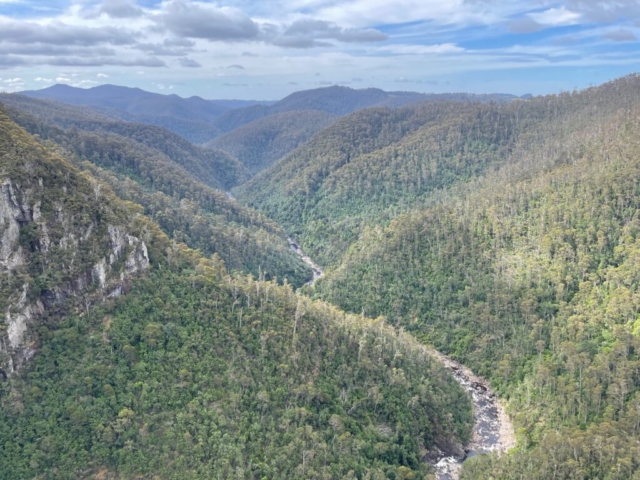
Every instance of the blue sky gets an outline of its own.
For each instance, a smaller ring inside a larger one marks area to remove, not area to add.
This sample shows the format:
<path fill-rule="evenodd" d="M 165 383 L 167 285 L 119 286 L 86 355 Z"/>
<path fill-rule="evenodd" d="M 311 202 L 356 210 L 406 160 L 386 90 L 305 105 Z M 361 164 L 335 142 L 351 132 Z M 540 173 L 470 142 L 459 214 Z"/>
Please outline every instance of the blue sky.
<path fill-rule="evenodd" d="M 59 82 L 86 88 L 106 83 L 140 87 L 151 91 L 209 98 L 278 99 L 294 91 L 336 84 L 359 88 L 372 87 L 429 92 L 464 91 L 478 93 L 540 94 L 582 88 L 640 70 L 640 0 L 537 0 L 530 2 L 515 0 L 272 0 L 268 1 L 234 0 L 219 2 L 183 0 L 0 0 L 0 90 L 9 91 L 43 88 Z"/>

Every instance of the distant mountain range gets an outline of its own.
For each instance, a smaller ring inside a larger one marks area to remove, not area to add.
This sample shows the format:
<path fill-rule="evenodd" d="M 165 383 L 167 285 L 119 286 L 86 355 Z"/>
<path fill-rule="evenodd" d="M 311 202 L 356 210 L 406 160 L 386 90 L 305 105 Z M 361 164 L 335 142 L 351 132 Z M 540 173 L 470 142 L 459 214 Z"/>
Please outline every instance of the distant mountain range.
<path fill-rule="evenodd" d="M 54 99 L 69 104 L 90 106 L 112 110 L 120 110 L 133 115 L 150 115 L 173 116 L 190 120 L 211 121 L 227 111 L 233 109 L 247 107 L 259 104 L 271 104 L 275 102 L 263 102 L 251 100 L 206 100 L 198 96 L 184 98 L 174 94 L 166 95 L 149 92 L 141 89 L 112 85 L 103 85 L 87 89 L 78 88 L 62 84 L 58 84 L 41 90 L 19 92 L 24 95 L 36 98 Z"/>
<path fill-rule="evenodd" d="M 413 92 L 388 92 L 377 88 L 355 89 L 342 86 L 334 86 L 296 92 L 276 102 L 251 100 L 207 100 L 197 96 L 183 98 L 177 95 L 164 95 L 133 88 L 111 85 L 106 85 L 85 89 L 58 84 L 41 90 L 20 92 L 22 95 L 37 99 L 53 101 L 84 108 L 87 116 L 93 121 L 100 117 L 159 126 L 179 135 L 193 143 L 228 153 L 241 161 L 252 175 L 260 172 L 291 152 L 339 118 L 367 108 L 397 108 L 412 104 L 452 102 L 461 103 L 508 103 L 519 97 L 507 94 L 486 94 L 480 95 L 464 93 L 428 94 Z M 66 124 L 68 119 L 60 116 L 61 108 L 57 106 L 43 111 L 57 112 L 55 121 Z M 76 109 L 72 116 L 75 122 L 79 113 Z"/>
<path fill-rule="evenodd" d="M 176 95 L 164 95 L 145 91 L 141 89 L 110 85 L 104 85 L 88 89 L 77 88 L 66 85 L 59 84 L 42 90 L 21 92 L 21 94 L 34 98 L 55 100 L 67 104 L 92 107 L 104 114 L 117 119 L 161 126 L 181 135 L 195 143 L 203 143 L 213 138 L 219 134 L 218 130 L 211 125 L 212 121 L 229 110 L 262 103 L 257 101 L 231 100 L 206 100 L 197 96 L 183 98 Z"/>
<path fill-rule="evenodd" d="M 423 101 L 442 101 L 446 100 L 459 101 L 500 102 L 511 101 L 518 97 L 507 94 L 487 94 L 479 95 L 463 93 L 433 94 L 428 94 L 413 92 L 388 92 L 375 88 L 362 89 L 358 90 L 342 86 L 333 86 L 296 92 L 271 105 L 262 104 L 249 106 L 244 108 L 231 110 L 222 114 L 214 121 L 214 125 L 223 133 L 229 132 L 241 126 L 261 118 L 285 112 L 317 110 L 338 116 L 346 115 L 362 109 L 373 107 L 398 107 Z"/>

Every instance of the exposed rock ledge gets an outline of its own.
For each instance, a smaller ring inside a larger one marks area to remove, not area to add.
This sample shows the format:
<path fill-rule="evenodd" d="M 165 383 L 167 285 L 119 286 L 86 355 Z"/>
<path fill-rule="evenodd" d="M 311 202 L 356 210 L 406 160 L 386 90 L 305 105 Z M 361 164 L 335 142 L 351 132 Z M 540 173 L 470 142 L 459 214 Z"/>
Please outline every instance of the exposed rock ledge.
<path fill-rule="evenodd" d="M 8 298 L 4 299 L 4 329 L 0 328 L 0 376 L 13 373 L 36 353 L 38 340 L 30 327 L 51 308 L 67 300 L 82 297 L 84 302 L 94 302 L 121 295 L 128 287 L 128 278 L 149 267 L 149 260 L 146 244 L 138 238 L 129 234 L 124 227 L 117 225 L 106 225 L 107 239 L 101 239 L 97 242 L 104 246 L 96 254 L 97 262 L 75 271 L 72 281 L 58 285 L 38 293 L 31 291 L 34 287 L 28 279 L 8 289 Z M 71 212 L 66 212 L 62 204 L 56 204 L 55 215 L 45 219 L 41 213 L 41 194 L 44 189 L 42 179 L 27 186 L 20 186 L 8 179 L 4 179 L 0 196 L 0 274 L 3 278 L 16 280 L 23 277 L 30 261 L 29 254 L 37 255 L 52 269 L 71 272 L 71 265 L 57 265 L 48 255 L 54 248 L 72 253 L 70 263 L 76 262 L 76 252 L 83 244 L 93 241 L 100 230 L 95 219 L 84 225 L 78 225 Z M 34 251 L 28 252 L 20 243 L 21 229 L 29 228 L 35 232 Z M 51 235 L 52 231 L 65 232 L 61 235 Z"/>

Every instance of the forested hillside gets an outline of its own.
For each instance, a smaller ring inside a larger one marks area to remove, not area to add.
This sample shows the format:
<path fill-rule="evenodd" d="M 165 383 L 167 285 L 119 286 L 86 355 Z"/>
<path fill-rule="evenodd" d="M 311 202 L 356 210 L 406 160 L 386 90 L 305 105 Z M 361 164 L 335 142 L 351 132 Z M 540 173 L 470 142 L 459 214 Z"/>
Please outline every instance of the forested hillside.
<path fill-rule="evenodd" d="M 392 323 L 405 326 L 417 337 L 456 357 L 490 381 L 509 401 L 509 408 L 518 428 L 519 450 L 501 458 L 484 457 L 465 463 L 464 478 L 591 479 L 633 479 L 640 473 L 640 391 L 639 326 L 640 186 L 640 78 L 633 76 L 581 92 L 535 99 L 520 108 L 533 110 L 546 122 L 523 131 L 507 156 L 482 178 L 435 192 L 423 205 L 393 219 L 385 226 L 369 226 L 330 272 L 316 286 L 318 296 L 350 311 L 386 316 Z M 518 121 L 527 117 L 519 110 Z"/>
<path fill-rule="evenodd" d="M 118 199 L 109 186 L 61 159 L 11 122 L 0 107 L 0 160 L 4 203 L 0 211 L 4 259 L 2 264 L 4 321 L 0 329 L 2 344 L 0 387 L 0 478 L 239 478 L 325 479 L 342 478 L 424 478 L 429 469 L 420 459 L 435 447 L 447 450 L 469 438 L 471 419 L 470 401 L 451 378 L 410 335 L 394 331 L 382 321 L 342 313 L 333 306 L 298 295 L 290 287 L 230 274 L 217 254 L 209 258 L 169 239 L 135 204 Z M 18 371 L 8 368 L 17 353 L 11 331 L 14 311 L 24 308 L 26 299 L 33 306 L 21 339 L 29 339 L 28 353 Z M 59 295 L 70 282 L 73 295 Z"/>
<path fill-rule="evenodd" d="M 412 105 L 398 109 L 366 109 L 340 119 L 273 166 L 236 189 L 236 195 L 245 203 L 263 212 L 297 235 L 318 261 L 327 265 L 335 263 L 368 225 L 383 225 L 399 214 L 425 202 L 439 201 L 442 196 L 456 195 L 449 190 L 518 160 L 521 149 L 544 150 L 544 144 L 552 139 L 560 143 L 583 122 L 591 120 L 594 110 L 603 117 L 624 108 L 629 100 L 616 83 L 576 95 L 565 94 L 503 103 L 440 102 Z"/>
<path fill-rule="evenodd" d="M 214 148 L 227 152 L 241 161 L 249 170 L 250 174 L 255 174 L 269 167 L 277 160 L 283 157 L 331 123 L 336 117 L 328 113 L 316 110 L 304 110 L 274 114 L 252 122 L 217 138 L 206 144 L 207 148 Z"/>
<path fill-rule="evenodd" d="M 232 151 L 256 148 L 251 146 L 247 147 L 247 130 L 233 131 L 264 118 L 266 123 L 257 123 L 257 136 L 264 135 L 264 128 L 271 130 L 282 121 L 283 129 L 277 141 L 264 158 L 253 160 L 250 153 L 249 163 L 269 164 L 287 153 L 308 138 L 326 124 L 320 112 L 334 116 L 342 116 L 358 110 L 375 106 L 397 107 L 426 100 L 431 101 L 449 100 L 459 102 L 509 102 L 516 98 L 512 95 L 500 94 L 475 95 L 462 93 L 444 94 L 425 94 L 413 92 L 387 92 L 374 88 L 362 89 L 334 86 L 296 92 L 277 102 L 206 100 L 199 97 L 182 98 L 176 95 L 162 95 L 135 88 L 106 85 L 85 89 L 60 84 L 40 90 L 20 92 L 32 98 L 54 100 L 68 105 L 83 106 L 88 115 L 101 115 L 107 118 L 159 126 L 167 129 L 197 144 L 205 144 L 229 132 L 234 132 L 220 143 Z M 291 130 L 293 115 L 267 119 L 287 112 L 299 112 L 300 127 Z"/>
<path fill-rule="evenodd" d="M 235 158 L 219 150 L 203 148 L 195 145 L 178 135 L 160 127 L 146 124 L 119 121 L 105 117 L 85 108 L 78 108 L 46 100 L 39 100 L 15 94 L 0 94 L 0 101 L 4 104 L 32 114 L 49 123 L 67 129 L 78 129 L 95 133 L 101 135 L 113 133 L 156 150 L 179 165 L 201 181 L 215 188 L 227 189 L 247 180 L 248 173 L 245 167 Z"/>
<path fill-rule="evenodd" d="M 231 200 L 222 192 L 202 183 L 209 177 L 213 185 L 224 189 L 227 182 L 235 182 L 246 170 L 238 161 L 221 152 L 201 153 L 205 150 L 192 145 L 175 135 L 155 127 L 96 119 L 86 112 L 69 107 L 15 95 L 4 95 L 0 99 L 12 105 L 8 113 L 17 123 L 49 144 L 53 144 L 79 167 L 88 170 L 109 184 L 120 197 L 144 206 L 146 214 L 150 216 L 173 238 L 201 251 L 208 256 L 216 252 L 226 263 L 229 268 L 272 278 L 286 279 L 295 285 L 303 285 L 311 276 L 311 272 L 288 247 L 285 233 L 273 222 Z"/>
<path fill-rule="evenodd" d="M 286 112 L 303 111 L 320 111 L 332 115 L 339 116 L 351 113 L 357 110 L 374 106 L 391 104 L 398 105 L 420 101 L 426 98 L 423 94 L 408 92 L 387 92 L 377 89 L 366 89 L 358 90 L 345 87 L 334 86 L 296 92 L 271 105 L 254 105 L 229 111 L 217 118 L 213 123 L 220 132 L 226 133 L 262 118 Z"/>
<path fill-rule="evenodd" d="M 398 106 L 426 99 L 426 95 L 414 92 L 386 92 L 377 88 L 357 89 L 341 86 L 326 87 L 293 93 L 272 106 L 271 111 L 276 112 L 303 110 L 321 110 L 338 116 L 345 115 L 360 109 L 381 105 Z"/>
<path fill-rule="evenodd" d="M 238 188 L 235 192 L 241 200 L 266 214 L 297 234 L 324 264 L 331 263 L 355 240 L 366 222 L 382 222 L 397 211 L 410 207 L 426 194 L 457 182 L 466 181 L 504 161 L 519 131 L 531 123 L 531 119 L 521 118 L 516 127 L 516 117 L 525 106 L 451 102 L 428 103 L 396 109 L 370 109 L 357 112 L 336 122 L 269 169 Z"/>
<path fill-rule="evenodd" d="M 4 363 L 26 368 L 0 385 L 0 440 L 0 471 L 19 471 L 23 477 L 68 478 L 108 475 L 177 478 L 299 478 L 400 479 L 429 477 L 423 460 L 438 449 L 453 451 L 470 438 L 470 401 L 413 338 L 433 346 L 485 377 L 504 400 L 517 428 L 518 447 L 504 456 L 481 455 L 464 462 L 463 479 L 640 479 L 640 75 L 631 75 L 594 88 L 538 97 L 449 95 L 433 96 L 336 87 L 299 92 L 271 105 L 253 105 L 221 114 L 212 124 L 222 135 L 209 144 L 229 153 L 201 148 L 158 127 L 115 121 L 92 111 L 13 95 L 5 97 L 10 117 L 38 138 L 39 145 L 2 116 L 4 146 L 4 161 L 23 162 L 21 176 L 35 164 L 38 177 L 26 180 L 34 194 L 4 195 L 14 218 L 3 234 L 15 248 L 3 258 L 8 280 L 2 284 L 8 314 L 3 339 Z M 137 268 L 106 260 L 114 246 L 91 235 L 114 224 L 129 234 Z M 47 191 L 46 172 L 53 172 L 58 196 L 68 168 L 81 193 L 62 206 L 43 207 Z M 301 287 L 311 274 L 286 245 L 289 234 L 327 271 L 315 285 L 296 290 L 271 278 Z M 53 220 L 71 218 L 86 235 L 73 234 L 82 252 L 77 263 L 68 261 L 68 251 L 41 250 L 74 222 Z M 95 225 L 73 209 L 84 201 L 100 220 Z M 233 188 L 243 207 L 217 190 Z M 73 278 L 83 295 L 65 295 Z M 48 153 L 45 148 L 69 159 L 82 173 Z M 12 348 L 15 338 L 26 339 L 18 351 Z"/>
<path fill-rule="evenodd" d="M 364 109 L 374 107 L 398 107 L 423 101 L 436 102 L 443 101 L 466 102 L 508 102 L 518 98 L 511 95 L 496 94 L 478 95 L 461 93 L 457 94 L 425 94 L 414 92 L 388 92 L 375 88 L 357 89 L 341 86 L 332 86 L 296 92 L 270 105 L 255 105 L 226 112 L 213 121 L 213 125 L 223 134 L 262 118 L 286 112 L 315 110 L 338 116 L 343 116 Z"/>

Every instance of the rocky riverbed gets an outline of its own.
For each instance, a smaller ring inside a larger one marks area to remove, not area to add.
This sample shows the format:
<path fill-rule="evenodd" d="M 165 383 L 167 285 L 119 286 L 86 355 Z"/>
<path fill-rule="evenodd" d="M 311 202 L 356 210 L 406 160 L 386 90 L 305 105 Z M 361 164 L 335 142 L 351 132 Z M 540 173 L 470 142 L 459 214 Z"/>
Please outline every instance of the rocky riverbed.
<path fill-rule="evenodd" d="M 475 375 L 470 369 L 435 350 L 429 348 L 429 353 L 443 363 L 452 373 L 461 386 L 470 394 L 474 407 L 474 415 L 475 423 L 471 442 L 464 447 L 465 454 L 457 456 L 443 456 L 431 462 L 436 469 L 436 479 L 441 480 L 457 480 L 460 476 L 462 464 L 465 460 L 479 454 L 495 452 L 504 452 L 515 446 L 515 434 L 513 426 L 501 402 L 486 380 Z"/>
<path fill-rule="evenodd" d="M 287 238 L 291 250 L 298 254 L 299 257 L 312 268 L 313 272 L 313 278 L 307 282 L 307 285 L 313 285 L 316 281 L 324 276 L 323 270 L 307 255 L 305 253 L 294 239 L 290 237 Z"/>

